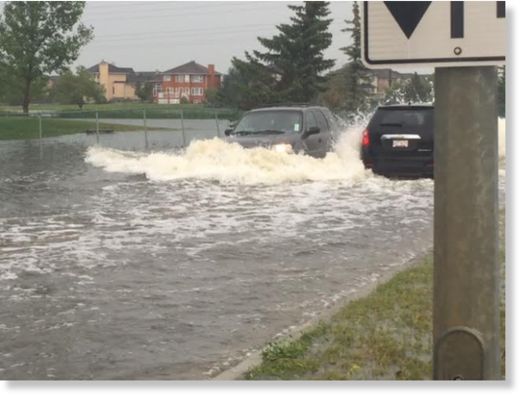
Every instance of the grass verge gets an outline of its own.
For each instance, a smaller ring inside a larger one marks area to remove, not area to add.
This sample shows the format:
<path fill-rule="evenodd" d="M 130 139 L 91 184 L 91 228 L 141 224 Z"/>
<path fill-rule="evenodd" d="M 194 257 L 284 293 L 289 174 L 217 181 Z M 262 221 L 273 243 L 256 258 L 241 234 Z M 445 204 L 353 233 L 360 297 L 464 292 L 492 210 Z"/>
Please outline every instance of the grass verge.
<path fill-rule="evenodd" d="M 303 333 L 298 339 L 282 341 L 269 344 L 262 352 L 262 363 L 245 374 L 243 378 L 251 380 L 432 380 L 432 304 L 433 264 L 432 255 L 428 255 L 415 266 L 396 275 L 389 281 L 379 286 L 368 296 L 348 303 L 328 321 L 322 322 Z M 505 376 L 505 296 L 503 287 L 500 311 L 502 366 L 502 376 Z M 503 210 L 500 217 L 500 257 L 502 280 L 505 273 L 504 221 Z"/>
<path fill-rule="evenodd" d="M 224 108 L 214 108 L 199 104 L 162 104 L 134 102 L 121 102 L 119 103 L 95 104 L 85 104 L 81 110 L 76 105 L 44 104 L 35 104 L 31 105 L 30 111 L 37 113 L 51 113 L 61 118 L 95 118 L 97 111 L 100 118 L 116 118 L 123 119 L 127 118 L 136 119 L 142 119 L 144 110 L 148 119 L 180 119 L 182 113 L 184 118 L 189 119 L 213 119 L 216 113 L 219 119 L 237 120 L 241 113 L 238 109 Z M 6 116 L 20 114 L 21 109 L 20 107 L 0 105 L 0 116 Z"/>
<path fill-rule="evenodd" d="M 27 139 L 32 139 L 39 138 L 39 122 L 38 118 L 32 117 L 0 117 L 0 140 Z M 53 118 L 42 118 L 42 125 L 43 137 L 48 137 L 71 134 L 81 133 L 87 130 L 96 130 L 96 125 L 95 121 L 90 121 L 68 120 Z M 143 130 L 142 126 L 135 126 L 105 123 L 99 123 L 100 130 L 128 131 Z"/>

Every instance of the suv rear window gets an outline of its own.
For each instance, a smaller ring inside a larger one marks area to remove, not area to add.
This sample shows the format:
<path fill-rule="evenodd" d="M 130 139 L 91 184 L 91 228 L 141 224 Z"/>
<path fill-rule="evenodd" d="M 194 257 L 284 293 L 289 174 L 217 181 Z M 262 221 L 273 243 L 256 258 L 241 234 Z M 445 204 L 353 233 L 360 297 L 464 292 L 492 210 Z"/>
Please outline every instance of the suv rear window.
<path fill-rule="evenodd" d="M 381 126 L 413 127 L 419 127 L 432 124 L 432 119 L 433 113 L 432 109 L 415 109 L 411 110 L 397 109 L 379 109 L 374 118 L 374 122 Z"/>

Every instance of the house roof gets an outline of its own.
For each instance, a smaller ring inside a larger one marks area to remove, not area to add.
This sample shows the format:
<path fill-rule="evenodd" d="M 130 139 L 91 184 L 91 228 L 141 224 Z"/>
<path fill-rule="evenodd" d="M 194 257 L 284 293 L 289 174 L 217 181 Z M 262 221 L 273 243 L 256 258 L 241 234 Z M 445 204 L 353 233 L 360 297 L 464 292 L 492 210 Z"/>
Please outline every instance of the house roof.
<path fill-rule="evenodd" d="M 128 76 L 128 82 L 139 82 L 139 83 L 160 81 L 162 80 L 161 75 L 161 73 L 156 71 L 152 72 L 144 71 L 146 72 L 136 72 Z"/>
<path fill-rule="evenodd" d="M 391 77 L 392 79 L 399 78 L 405 79 L 406 78 L 410 78 L 415 74 L 413 73 L 402 73 L 389 69 L 373 69 L 369 71 L 373 76 L 377 76 L 379 78 L 387 78 Z M 418 73 L 419 76 L 430 76 L 430 74 Z"/>
<path fill-rule="evenodd" d="M 118 73 L 131 74 L 135 73 L 133 69 L 134 68 L 126 68 L 118 67 L 112 64 L 108 63 L 109 74 L 110 73 Z M 99 65 L 102 63 L 99 63 L 95 65 L 86 70 L 92 73 L 97 73 L 99 70 Z"/>
<path fill-rule="evenodd" d="M 173 68 L 165 71 L 163 74 L 208 74 L 208 68 L 195 62 L 196 61 L 191 61 L 187 63 Z M 215 71 L 216 76 L 222 74 Z"/>

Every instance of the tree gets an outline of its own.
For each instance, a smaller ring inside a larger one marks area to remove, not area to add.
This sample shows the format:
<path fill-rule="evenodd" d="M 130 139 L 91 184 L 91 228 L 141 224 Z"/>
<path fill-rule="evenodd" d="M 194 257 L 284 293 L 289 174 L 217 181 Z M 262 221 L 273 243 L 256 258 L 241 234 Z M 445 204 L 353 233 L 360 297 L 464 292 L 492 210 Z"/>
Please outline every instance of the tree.
<path fill-rule="evenodd" d="M 258 38 L 259 42 L 266 48 L 266 52 L 253 51 L 254 58 L 267 67 L 272 69 L 274 73 L 279 75 L 279 79 L 276 85 L 276 91 L 285 99 L 297 102 L 309 102 L 316 98 L 319 93 L 325 90 L 326 79 L 322 74 L 334 66 L 334 60 L 324 58 L 323 52 L 329 47 L 332 41 L 332 36 L 328 29 L 332 20 L 325 18 L 330 14 L 328 2 L 304 2 L 304 5 L 296 6 L 292 5 L 287 6 L 296 13 L 290 18 L 293 24 L 282 24 L 276 27 L 280 33 L 271 38 Z"/>
<path fill-rule="evenodd" d="M 45 2 L 16 2 L 6 2 L 3 9 L 3 16 L 0 16 L 0 61 L 5 72 L 13 84 L 13 89 L 19 93 L 24 113 L 28 113 L 35 84 L 45 79 L 45 75 L 61 72 L 72 62 L 77 59 L 80 49 L 93 38 L 92 28 L 79 23 L 85 4 L 84 2 Z"/>
<path fill-rule="evenodd" d="M 277 27 L 279 33 L 271 38 L 257 38 L 265 49 L 246 53 L 244 60 L 233 58 L 231 68 L 217 96 L 218 101 L 227 105 L 233 105 L 246 109 L 268 103 L 291 102 L 310 102 L 316 100 L 319 93 L 324 91 L 326 78 L 322 75 L 325 71 L 333 67 L 335 61 L 324 58 L 323 51 L 330 46 L 332 37 L 328 30 L 331 20 L 326 18 L 329 13 L 328 2 L 305 2 L 300 6 L 289 5 L 289 8 L 296 13 L 291 18 L 291 24 L 282 24 Z"/>
<path fill-rule="evenodd" d="M 220 105 L 235 107 L 246 110 L 261 104 L 274 103 L 279 101 L 275 88 L 276 80 L 276 76 L 272 71 L 256 61 L 246 52 L 246 61 L 241 60 L 234 57 L 231 61 L 232 65 L 224 79 L 223 83 L 216 94 L 216 103 Z"/>
<path fill-rule="evenodd" d="M 144 101 L 151 102 L 153 99 L 153 92 L 154 84 L 151 82 L 137 82 L 136 87 L 135 94 L 142 100 L 140 101 L 146 102 Z"/>
<path fill-rule="evenodd" d="M 352 44 L 342 49 L 349 58 L 349 62 L 345 68 L 345 96 L 343 108 L 348 112 L 362 112 L 367 110 L 369 106 L 368 100 L 370 95 L 369 92 L 372 85 L 368 69 L 363 65 L 361 55 L 361 23 L 358 2 L 353 2 L 353 19 L 345 21 L 348 26 L 342 32 L 351 32 Z"/>
<path fill-rule="evenodd" d="M 405 89 L 405 84 L 403 84 L 402 80 L 397 80 L 392 83 L 391 86 L 386 89 L 385 92 L 384 101 L 383 99 L 384 104 L 400 104 L 407 103 Z"/>
<path fill-rule="evenodd" d="M 386 90 L 384 99 L 384 103 L 389 104 L 414 103 L 426 103 L 433 102 L 433 84 L 431 76 L 419 76 L 416 72 L 412 76 L 406 79 L 398 79 L 392 83 L 391 87 Z"/>
<path fill-rule="evenodd" d="M 341 110 L 344 103 L 345 97 L 345 88 L 344 90 L 345 82 L 345 66 L 341 68 L 331 72 L 327 76 L 327 87 L 326 91 L 320 94 L 318 102 L 328 107 L 337 111 Z"/>
<path fill-rule="evenodd" d="M 72 104 L 76 104 L 81 110 L 85 102 L 90 100 L 99 103 L 105 101 L 104 90 L 94 79 L 92 75 L 83 67 L 78 67 L 76 75 L 70 71 L 67 71 L 60 76 L 56 82 L 51 92 L 51 97 L 55 100 L 61 103 Z"/>
<path fill-rule="evenodd" d="M 204 103 L 208 105 L 214 106 L 218 104 L 217 95 L 218 89 L 216 88 L 207 88 L 205 92 L 205 94 Z"/>
<path fill-rule="evenodd" d="M 415 72 L 407 83 L 403 88 L 404 92 L 404 100 L 407 102 L 417 103 L 426 102 L 432 102 L 433 98 L 432 91 L 432 84 L 425 76 L 420 76 Z"/>

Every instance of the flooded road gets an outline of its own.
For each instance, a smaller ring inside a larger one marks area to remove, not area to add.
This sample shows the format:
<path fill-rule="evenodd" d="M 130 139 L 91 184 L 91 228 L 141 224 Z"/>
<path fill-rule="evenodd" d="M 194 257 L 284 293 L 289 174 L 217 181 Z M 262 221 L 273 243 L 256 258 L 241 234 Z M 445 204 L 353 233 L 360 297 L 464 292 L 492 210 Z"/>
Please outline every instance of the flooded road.
<path fill-rule="evenodd" d="M 400 268 L 406 261 L 432 246 L 433 186 L 432 180 L 394 181 L 372 175 L 363 169 L 356 150 L 357 134 L 351 131 L 338 143 L 336 152 L 321 160 L 272 152 L 265 149 L 246 150 L 215 139 L 193 142 L 184 153 L 173 149 L 176 139 L 162 131 L 149 133 L 156 144 L 152 152 L 144 151 L 142 133 L 128 133 L 105 136 L 97 146 L 93 136 L 78 135 L 37 141 L 0 142 L 0 300 L 0 379 L 204 379 L 216 375 L 290 326 L 310 320 L 327 307 Z M 212 135 L 201 130 L 198 138 Z"/>

